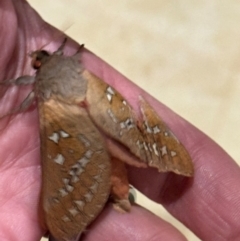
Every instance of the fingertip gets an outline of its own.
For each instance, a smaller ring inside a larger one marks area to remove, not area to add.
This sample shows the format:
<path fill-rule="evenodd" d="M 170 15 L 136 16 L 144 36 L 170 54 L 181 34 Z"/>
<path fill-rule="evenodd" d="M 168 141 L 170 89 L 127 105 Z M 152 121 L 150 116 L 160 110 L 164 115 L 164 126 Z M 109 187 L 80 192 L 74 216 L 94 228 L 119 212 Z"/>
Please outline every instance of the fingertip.
<path fill-rule="evenodd" d="M 186 241 L 186 238 L 174 227 L 170 224 L 143 208 L 138 206 L 133 206 L 130 213 L 122 214 L 116 212 L 109 204 L 104 211 L 91 226 L 90 229 L 85 232 L 83 240 L 85 241 L 100 240 L 108 240 L 123 241 L 121 240 L 129 241 L 127 240 L 135 241 L 139 240 L 150 241 L 157 240 L 180 241 Z"/>

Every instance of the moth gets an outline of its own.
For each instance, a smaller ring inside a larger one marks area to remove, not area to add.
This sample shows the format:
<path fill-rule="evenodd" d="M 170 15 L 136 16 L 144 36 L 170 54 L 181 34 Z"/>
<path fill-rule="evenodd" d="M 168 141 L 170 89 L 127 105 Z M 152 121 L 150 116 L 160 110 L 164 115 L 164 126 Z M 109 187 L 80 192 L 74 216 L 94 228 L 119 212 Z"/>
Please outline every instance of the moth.
<path fill-rule="evenodd" d="M 21 85 L 34 84 L 33 89 L 19 107 L 9 114 L 26 110 L 37 99 L 40 126 L 42 182 L 40 204 L 40 219 L 43 226 L 48 229 L 54 240 L 63 241 L 77 241 L 88 225 L 99 215 L 110 195 L 115 209 L 121 212 L 130 212 L 131 205 L 128 198 L 129 192 L 129 185 L 125 167 L 125 163 L 139 167 L 154 167 L 160 172 L 171 172 L 190 177 L 194 173 L 192 161 L 187 151 L 152 108 L 141 96 L 139 101 L 142 117 L 137 118 L 132 108 L 119 92 L 83 67 L 81 63 L 81 49 L 71 57 L 62 55 L 66 39 L 56 52 L 51 53 L 44 50 L 37 50 L 31 53 L 32 66 L 36 71 L 36 76 L 23 76 L 5 83 Z"/>

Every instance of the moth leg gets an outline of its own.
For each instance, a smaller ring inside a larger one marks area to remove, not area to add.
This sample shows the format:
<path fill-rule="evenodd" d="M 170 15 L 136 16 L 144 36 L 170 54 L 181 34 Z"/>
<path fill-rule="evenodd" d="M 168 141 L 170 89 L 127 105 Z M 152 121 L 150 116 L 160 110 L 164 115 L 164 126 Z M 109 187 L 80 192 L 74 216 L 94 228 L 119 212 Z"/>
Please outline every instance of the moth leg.
<path fill-rule="evenodd" d="M 21 112 L 23 112 L 29 108 L 33 102 L 34 98 L 35 98 L 35 94 L 34 91 L 31 91 L 21 104 L 20 106 L 16 107 L 9 112 L 5 114 L 2 116 L 0 116 L 0 119 L 6 116 Z"/>
<path fill-rule="evenodd" d="M 116 158 L 112 158 L 111 161 L 112 165 L 111 184 L 112 185 L 111 190 L 111 197 L 113 201 L 113 205 L 114 209 L 121 213 L 129 212 L 131 208 L 131 204 L 129 200 L 129 184 L 127 175 L 127 171 L 124 163 Z"/>
<path fill-rule="evenodd" d="M 32 104 L 35 97 L 35 92 L 33 91 L 31 91 L 21 104 L 21 105 L 13 110 L 14 112 L 12 113 L 18 112 L 22 112 L 28 109 L 31 105 Z"/>
<path fill-rule="evenodd" d="M 16 79 L 12 79 L 2 82 L 0 82 L 0 85 L 29 85 L 35 82 L 35 78 L 34 76 L 30 76 L 27 75 L 19 77 Z"/>

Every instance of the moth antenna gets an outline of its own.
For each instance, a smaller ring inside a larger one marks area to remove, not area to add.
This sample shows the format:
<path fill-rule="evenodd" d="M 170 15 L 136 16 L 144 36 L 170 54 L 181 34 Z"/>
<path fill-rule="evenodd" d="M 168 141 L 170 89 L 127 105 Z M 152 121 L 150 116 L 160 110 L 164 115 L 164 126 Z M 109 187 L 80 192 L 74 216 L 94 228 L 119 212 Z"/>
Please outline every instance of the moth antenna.
<path fill-rule="evenodd" d="M 75 56 L 82 52 L 82 51 L 84 48 L 84 44 L 81 44 L 78 49 L 77 52 L 72 56 Z"/>
<path fill-rule="evenodd" d="M 65 37 L 62 43 L 58 49 L 54 52 L 52 53 L 55 55 L 63 55 L 63 50 L 67 41 L 67 37 Z"/>
<path fill-rule="evenodd" d="M 49 41 L 44 44 L 39 48 L 38 47 L 38 51 L 44 50 L 46 46 L 51 44 L 51 42 L 56 42 L 54 41 L 60 38 L 64 37 L 64 38 L 61 45 L 60 46 L 55 52 L 52 53 L 55 53 L 57 55 L 63 55 L 63 50 L 65 45 L 67 41 L 67 38 L 65 34 L 64 33 L 65 29 L 62 34 L 61 32 L 60 36 L 59 33 L 56 37 L 55 35 L 54 38 L 50 41 Z M 30 56 L 31 58 L 32 53 L 36 51 L 30 51 L 29 53 L 28 51 L 28 56 Z M 66 28 L 66 30 L 70 28 L 73 25 L 70 25 L 70 26 Z"/>

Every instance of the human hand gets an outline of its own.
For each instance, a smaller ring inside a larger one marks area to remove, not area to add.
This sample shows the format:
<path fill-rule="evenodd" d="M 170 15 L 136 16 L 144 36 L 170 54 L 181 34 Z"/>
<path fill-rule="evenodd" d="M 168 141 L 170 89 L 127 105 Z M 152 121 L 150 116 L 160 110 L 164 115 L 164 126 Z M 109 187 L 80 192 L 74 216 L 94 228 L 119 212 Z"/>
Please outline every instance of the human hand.
<path fill-rule="evenodd" d="M 162 204 L 172 214 L 191 229 L 201 240 L 238 240 L 240 227 L 239 222 L 240 206 L 239 202 L 240 192 L 240 173 L 239 166 L 218 146 L 202 133 L 144 92 L 91 53 L 85 51 L 83 55 L 83 63 L 88 69 L 120 91 L 137 111 L 138 95 L 144 96 L 183 143 L 188 150 L 193 159 L 195 167 L 195 175 L 193 179 L 184 178 L 173 174 L 161 174 L 151 168 L 143 169 L 128 167 L 130 182 L 138 189 L 153 200 Z M 39 225 L 37 212 L 41 179 L 40 174 L 40 162 L 38 118 L 36 108 L 32 107 L 28 111 L 1 120 L 0 143 L 1 147 L 0 182 L 1 195 L 0 200 L 0 234 L 1 240 L 23 240 L 27 241 L 39 240 L 43 232 Z M 62 33 L 43 22 L 41 18 L 34 12 L 24 0 L 2 0 L 0 4 L 0 11 L 2 22 L 0 27 L 2 48 L 0 61 L 1 71 L 1 81 L 26 74 L 33 74 L 27 53 L 45 46 L 49 51 L 55 51 L 61 43 L 63 38 Z M 150 240 L 186 240 L 186 238 L 170 224 L 139 206 L 134 206 L 130 213 L 123 215 L 118 213 L 109 205 L 91 226 L 91 231 L 87 231 L 83 240 Z M 5 113 L 20 104 L 30 90 L 30 87 L 1 87 L 0 113 Z M 70 55 L 76 52 L 77 45 L 69 40 L 64 50 L 66 54 Z"/>

